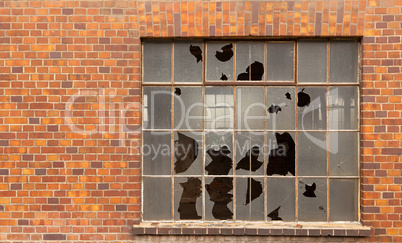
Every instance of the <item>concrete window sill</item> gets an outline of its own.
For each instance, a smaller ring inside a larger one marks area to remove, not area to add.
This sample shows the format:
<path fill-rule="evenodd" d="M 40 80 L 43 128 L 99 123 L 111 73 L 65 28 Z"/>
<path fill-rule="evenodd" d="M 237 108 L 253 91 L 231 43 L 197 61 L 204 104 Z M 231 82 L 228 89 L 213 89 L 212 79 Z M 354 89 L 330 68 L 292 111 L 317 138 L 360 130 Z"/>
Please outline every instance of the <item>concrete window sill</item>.
<path fill-rule="evenodd" d="M 230 235 L 267 236 L 317 236 L 362 237 L 370 236 L 372 228 L 363 226 L 359 223 L 291 223 L 278 222 L 272 223 L 159 223 L 143 222 L 138 225 L 133 225 L 133 234 L 136 235 Z"/>

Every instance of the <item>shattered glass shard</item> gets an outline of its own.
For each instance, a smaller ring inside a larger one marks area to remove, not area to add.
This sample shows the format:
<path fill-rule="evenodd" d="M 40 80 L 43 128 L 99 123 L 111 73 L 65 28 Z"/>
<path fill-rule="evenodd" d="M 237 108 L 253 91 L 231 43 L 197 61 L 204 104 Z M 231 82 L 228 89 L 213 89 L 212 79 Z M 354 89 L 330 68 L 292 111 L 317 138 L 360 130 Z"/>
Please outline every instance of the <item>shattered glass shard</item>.
<path fill-rule="evenodd" d="M 222 50 L 222 52 L 216 51 L 215 57 L 220 61 L 223 62 L 229 61 L 233 56 L 234 53 L 233 52 L 232 47 L 233 49 L 233 44 L 231 43 L 228 45 L 226 45 L 221 48 Z"/>
<path fill-rule="evenodd" d="M 252 201 L 257 198 L 262 194 L 262 186 L 261 182 L 254 180 L 256 179 L 250 178 L 246 181 L 248 182 L 247 188 L 246 201 L 246 205 L 247 205 Z M 251 195 L 251 200 L 250 198 Z"/>
<path fill-rule="evenodd" d="M 188 178 L 187 182 L 183 183 L 179 183 L 183 189 L 183 191 L 179 204 L 178 212 L 180 213 L 180 219 L 199 219 L 203 218 L 197 213 L 196 207 L 196 204 L 197 198 L 201 196 L 202 192 L 201 189 L 202 185 L 201 181 L 197 178 Z"/>
<path fill-rule="evenodd" d="M 200 61 L 202 61 L 202 51 L 200 47 L 198 46 L 196 46 L 190 45 L 190 52 L 195 58 L 196 56 L 197 64 Z"/>
<path fill-rule="evenodd" d="M 212 160 L 205 168 L 209 175 L 227 175 L 232 168 L 232 160 L 230 157 L 226 156 L 231 153 L 227 146 L 223 146 L 218 150 L 211 148 L 206 151 L 206 153 L 210 156 Z"/>
<path fill-rule="evenodd" d="M 269 161 L 267 167 L 267 175 L 272 175 L 277 174 L 285 176 L 289 173 L 295 176 L 295 143 L 292 137 L 288 132 L 284 132 L 283 134 L 275 133 L 276 141 L 277 139 L 278 148 L 271 150 L 269 156 Z"/>
<path fill-rule="evenodd" d="M 183 134 L 178 132 L 177 134 L 178 134 L 179 139 L 174 142 L 175 146 L 175 157 L 176 159 L 175 164 L 175 168 L 174 168 L 176 173 L 181 173 L 187 171 L 192 164 L 196 159 L 198 155 L 198 142 L 194 139 Z"/>

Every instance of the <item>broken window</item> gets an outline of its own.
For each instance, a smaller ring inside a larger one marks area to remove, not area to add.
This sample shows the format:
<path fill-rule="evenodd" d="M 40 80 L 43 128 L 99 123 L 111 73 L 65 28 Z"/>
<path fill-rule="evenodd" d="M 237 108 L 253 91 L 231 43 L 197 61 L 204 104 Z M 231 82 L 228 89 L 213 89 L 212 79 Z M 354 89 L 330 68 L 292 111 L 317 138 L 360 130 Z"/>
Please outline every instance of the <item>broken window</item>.
<path fill-rule="evenodd" d="M 287 222 L 310 221 L 330 222 L 335 221 L 358 221 L 359 149 L 359 120 L 358 41 L 353 39 L 343 40 L 302 40 L 214 41 L 182 39 L 178 40 L 154 39 L 143 41 L 142 144 L 142 165 L 143 185 L 142 216 L 144 221 L 212 221 L 241 221 L 260 222 L 283 221 Z"/>

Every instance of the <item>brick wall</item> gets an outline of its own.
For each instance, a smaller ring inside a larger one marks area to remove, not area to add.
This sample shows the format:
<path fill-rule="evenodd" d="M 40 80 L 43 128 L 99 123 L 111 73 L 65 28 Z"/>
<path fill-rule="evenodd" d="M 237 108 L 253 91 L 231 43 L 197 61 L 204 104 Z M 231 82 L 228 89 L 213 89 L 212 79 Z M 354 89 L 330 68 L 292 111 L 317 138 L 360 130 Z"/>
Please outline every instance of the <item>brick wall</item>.
<path fill-rule="evenodd" d="M 401 34 L 401 0 L 323 1 L 205 1 L 183 2 L 147 1 L 2 1 L 0 6 L 0 241 L 36 241 L 59 240 L 84 241 L 134 241 L 130 226 L 140 221 L 140 156 L 131 149 L 139 140 L 140 135 L 135 130 L 140 124 L 140 114 L 135 103 L 140 101 L 140 37 L 279 36 L 362 36 L 363 51 L 361 88 L 361 159 L 362 175 L 361 206 L 363 224 L 373 227 L 371 242 L 388 241 L 402 241 L 401 142 L 401 95 Z"/>

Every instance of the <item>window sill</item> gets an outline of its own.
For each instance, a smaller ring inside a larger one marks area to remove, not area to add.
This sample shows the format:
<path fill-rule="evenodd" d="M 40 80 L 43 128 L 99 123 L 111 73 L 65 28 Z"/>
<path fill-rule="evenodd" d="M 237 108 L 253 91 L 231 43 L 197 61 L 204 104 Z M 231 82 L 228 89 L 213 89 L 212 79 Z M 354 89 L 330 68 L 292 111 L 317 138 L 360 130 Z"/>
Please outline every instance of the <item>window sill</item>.
<path fill-rule="evenodd" d="M 136 235 L 213 235 L 264 236 L 313 236 L 360 237 L 366 237 L 371 235 L 371 228 L 363 226 L 359 223 L 286 223 L 282 222 L 274 223 L 155 223 L 143 222 L 138 225 L 133 225 L 133 234 Z"/>

